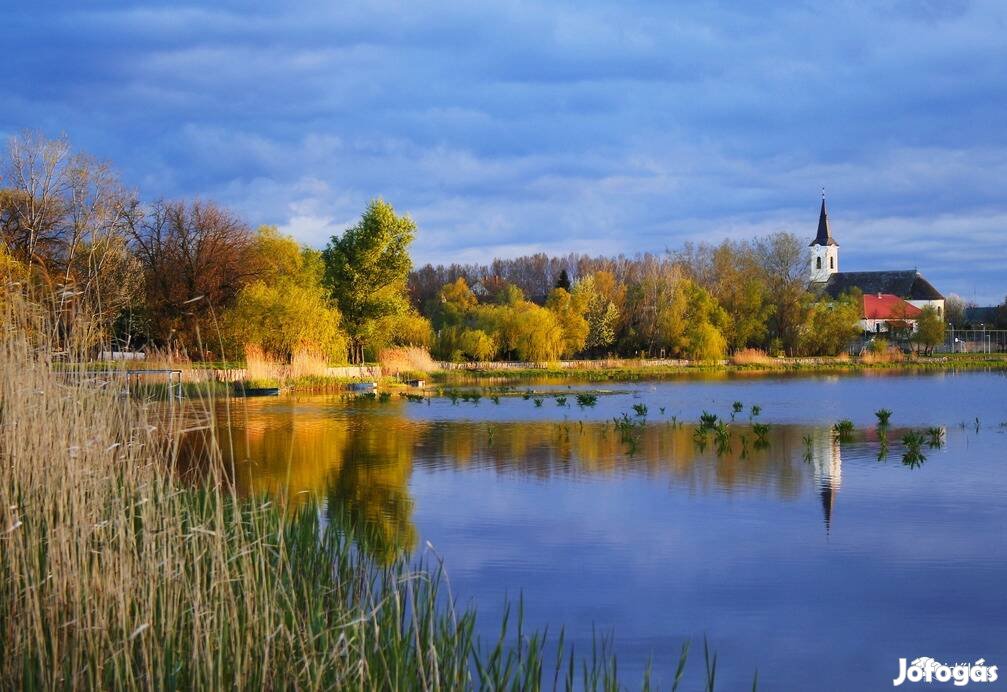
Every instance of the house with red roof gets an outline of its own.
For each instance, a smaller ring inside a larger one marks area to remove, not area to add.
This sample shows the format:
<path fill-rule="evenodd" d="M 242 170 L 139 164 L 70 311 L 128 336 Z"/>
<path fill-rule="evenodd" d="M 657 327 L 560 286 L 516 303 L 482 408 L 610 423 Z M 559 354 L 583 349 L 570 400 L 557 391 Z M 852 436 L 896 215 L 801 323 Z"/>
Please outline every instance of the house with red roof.
<path fill-rule="evenodd" d="M 876 334 L 894 332 L 908 333 L 916 330 L 916 322 L 922 313 L 922 309 L 893 294 L 878 293 L 862 295 L 862 317 L 860 324 L 862 331 Z"/>

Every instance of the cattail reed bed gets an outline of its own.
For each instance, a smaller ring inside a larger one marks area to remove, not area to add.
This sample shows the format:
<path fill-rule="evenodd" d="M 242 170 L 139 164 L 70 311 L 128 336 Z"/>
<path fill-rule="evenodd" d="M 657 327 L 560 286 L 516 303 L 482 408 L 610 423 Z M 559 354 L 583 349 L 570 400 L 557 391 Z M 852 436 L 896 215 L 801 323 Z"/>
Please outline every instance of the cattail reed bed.
<path fill-rule="evenodd" d="M 521 607 L 501 623 L 499 640 L 477 643 L 474 609 L 457 610 L 436 556 L 416 565 L 396 557 L 388 564 L 368 551 L 369 531 L 335 515 L 322 522 L 315 506 L 292 511 L 265 498 L 238 498 L 219 447 L 229 444 L 226 434 L 218 436 L 212 401 L 200 415 L 167 415 L 164 404 L 146 404 L 112 387 L 94 387 L 87 378 L 68 378 L 54 371 L 52 354 L 68 350 L 46 342 L 52 332 L 35 314 L 6 303 L 0 347 L 0 682 L 2 689 L 377 688 L 614 688 L 617 664 L 608 639 L 589 652 L 573 652 L 557 631 L 547 643 L 546 634 L 524 631 Z M 179 472 L 181 442 L 201 427 L 208 444 L 199 445 L 204 482 L 196 488 Z M 716 669 L 700 673 L 711 683 Z"/>

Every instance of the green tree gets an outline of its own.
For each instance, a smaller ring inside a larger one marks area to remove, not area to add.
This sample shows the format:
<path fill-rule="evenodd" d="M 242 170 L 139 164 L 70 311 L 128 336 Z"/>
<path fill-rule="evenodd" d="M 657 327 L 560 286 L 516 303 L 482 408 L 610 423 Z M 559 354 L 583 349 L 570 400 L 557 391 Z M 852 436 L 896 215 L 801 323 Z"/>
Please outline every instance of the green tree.
<path fill-rule="evenodd" d="M 363 361 L 364 345 L 370 325 L 376 320 L 409 312 L 407 279 L 412 265 L 408 250 L 416 232 L 416 225 L 409 217 L 397 215 L 390 204 L 379 199 L 371 202 L 358 223 L 339 236 L 333 236 L 323 252 L 326 282 L 343 316 L 344 325 L 351 341 L 351 360 L 358 362 Z"/>
<path fill-rule="evenodd" d="M 836 355 L 844 351 L 860 332 L 859 322 L 862 314 L 862 298 L 858 291 L 842 295 L 838 300 L 830 300 L 826 298 L 809 299 L 805 307 L 805 317 L 799 329 L 798 351 L 801 355 L 816 356 L 827 356 Z"/>
<path fill-rule="evenodd" d="M 913 336 L 918 348 L 928 354 L 932 352 L 934 347 L 944 342 L 945 338 L 945 323 L 937 309 L 929 305 L 923 308 L 922 313 L 917 320 L 917 329 Z"/>

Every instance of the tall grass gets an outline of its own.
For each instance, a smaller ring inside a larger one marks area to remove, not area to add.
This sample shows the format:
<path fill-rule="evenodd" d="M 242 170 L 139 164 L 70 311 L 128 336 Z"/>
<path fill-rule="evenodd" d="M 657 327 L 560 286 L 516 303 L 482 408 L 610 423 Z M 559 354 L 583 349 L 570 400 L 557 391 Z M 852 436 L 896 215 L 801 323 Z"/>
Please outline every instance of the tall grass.
<path fill-rule="evenodd" d="M 379 354 L 378 361 L 385 373 L 392 375 L 423 373 L 429 373 L 438 369 L 438 365 L 434 362 L 426 348 L 416 347 L 395 347 L 382 349 Z"/>
<path fill-rule="evenodd" d="M 315 507 L 293 512 L 264 498 L 238 498 L 221 450 L 228 436 L 215 437 L 214 406 L 184 410 L 127 399 L 119 387 L 96 385 L 94 379 L 66 375 L 86 354 L 62 343 L 57 349 L 43 311 L 21 301 L 7 299 L 0 315 L 0 570 L 0 689 L 253 689 L 404 688 L 427 689 L 576 687 L 613 689 L 617 684 L 615 658 L 606 641 L 589 656 L 576 658 L 562 635 L 549 647 L 544 633 L 525 632 L 520 604 L 516 617 L 504 617 L 497 640 L 480 645 L 475 635 L 475 610 L 456 610 L 439 563 L 382 565 L 367 557 L 367 530 L 340 519 L 337 511 L 323 523 Z M 197 450 L 202 479 L 198 487 L 180 471 L 181 452 Z"/>

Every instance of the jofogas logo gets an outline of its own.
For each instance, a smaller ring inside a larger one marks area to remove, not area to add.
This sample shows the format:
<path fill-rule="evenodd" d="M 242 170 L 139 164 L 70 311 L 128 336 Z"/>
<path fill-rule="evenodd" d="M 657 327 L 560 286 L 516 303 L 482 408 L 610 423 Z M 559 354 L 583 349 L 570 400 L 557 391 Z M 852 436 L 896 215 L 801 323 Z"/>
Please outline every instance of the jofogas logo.
<path fill-rule="evenodd" d="M 899 674 L 893 681 L 893 686 L 897 687 L 907 683 L 941 683 L 952 682 L 956 686 L 965 686 L 971 683 L 994 683 L 998 678 L 996 665 L 987 665 L 984 659 L 980 659 L 971 664 L 967 663 L 944 664 L 930 657 L 919 657 L 907 663 L 907 659 L 899 658 Z"/>

